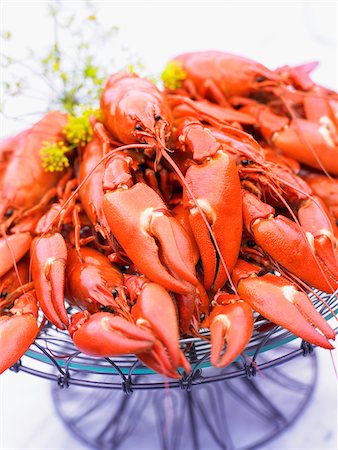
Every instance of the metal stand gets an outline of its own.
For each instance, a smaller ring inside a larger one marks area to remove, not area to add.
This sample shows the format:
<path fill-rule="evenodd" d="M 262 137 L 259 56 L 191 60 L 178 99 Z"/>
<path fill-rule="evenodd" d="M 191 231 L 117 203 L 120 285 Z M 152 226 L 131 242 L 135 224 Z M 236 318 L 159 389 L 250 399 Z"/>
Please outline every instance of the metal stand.
<path fill-rule="evenodd" d="M 253 449 L 259 447 L 287 429 L 301 413 L 309 400 L 313 391 L 317 375 L 317 359 L 313 353 L 306 358 L 298 357 L 284 365 L 279 365 L 258 373 L 256 377 L 245 377 L 210 383 L 195 384 L 191 390 L 177 388 L 171 389 L 138 389 L 129 396 L 121 391 L 102 389 L 84 389 L 80 387 L 73 387 L 68 390 L 53 387 L 52 391 L 55 407 L 64 424 L 83 442 L 91 448 L 106 449 L 145 449 L 190 450 L 219 449 L 234 450 Z M 202 369 L 207 375 L 215 369 Z M 295 373 L 302 373 L 302 380 L 296 377 Z M 279 351 L 274 351 L 277 358 Z"/>
<path fill-rule="evenodd" d="M 223 369 L 210 368 L 210 344 L 207 330 L 203 333 L 206 339 L 188 338 L 180 340 L 181 347 L 188 357 L 192 366 L 192 372 L 188 375 L 183 372 L 180 380 L 166 379 L 145 367 L 132 354 L 115 358 L 91 358 L 76 350 L 68 334 L 48 324 L 22 359 L 11 368 L 15 372 L 22 371 L 55 381 L 52 392 L 57 412 L 67 427 L 80 439 L 92 448 L 105 449 L 138 449 L 193 450 L 216 449 L 237 450 L 258 448 L 286 429 L 303 410 L 313 391 L 317 374 L 317 364 L 311 344 L 297 339 L 294 335 L 256 315 L 254 334 L 245 351 L 237 361 Z M 338 296 L 318 293 L 330 308 L 326 307 L 317 297 L 312 298 L 313 303 L 326 320 L 332 320 L 332 312 L 338 312 Z"/>

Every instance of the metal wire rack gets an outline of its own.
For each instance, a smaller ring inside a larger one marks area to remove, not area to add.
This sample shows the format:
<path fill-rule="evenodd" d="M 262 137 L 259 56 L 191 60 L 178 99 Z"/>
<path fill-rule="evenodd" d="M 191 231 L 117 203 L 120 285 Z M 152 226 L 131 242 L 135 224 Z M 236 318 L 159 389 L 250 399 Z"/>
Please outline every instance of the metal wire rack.
<path fill-rule="evenodd" d="M 67 332 L 60 331 L 48 324 L 44 328 L 34 343 L 22 359 L 10 369 L 16 372 L 23 371 L 44 378 L 56 381 L 60 387 L 67 387 L 73 385 L 96 388 L 121 389 L 128 394 L 138 389 L 182 388 L 190 390 L 194 384 L 204 384 L 239 377 L 252 377 L 259 371 L 281 364 L 301 354 L 305 355 L 313 350 L 309 343 L 303 341 L 299 347 L 290 351 L 285 345 L 297 337 L 279 326 L 274 326 L 265 319 L 257 315 L 253 335 L 246 349 L 236 363 L 225 368 L 206 372 L 210 365 L 210 344 L 207 330 L 200 331 L 204 338 L 185 338 L 180 340 L 181 348 L 186 354 L 192 366 L 192 372 L 188 375 L 183 372 L 181 380 L 165 379 L 146 367 L 133 355 L 126 355 L 113 358 L 96 358 L 90 357 L 78 351 L 75 347 Z M 312 295 L 312 301 L 320 313 L 328 320 L 336 321 L 329 309 L 316 297 Z M 321 298 L 334 311 L 338 311 L 338 299 L 336 295 L 331 295 L 317 292 Z M 277 357 L 260 359 L 260 355 L 276 347 L 285 348 Z"/>
<path fill-rule="evenodd" d="M 142 365 L 135 356 L 129 355 L 112 358 L 92 358 L 77 351 L 67 333 L 58 330 L 48 323 L 24 357 L 10 369 L 17 372 L 21 371 L 54 381 L 52 392 L 55 408 L 65 426 L 91 449 L 110 450 L 119 448 L 123 450 L 152 448 L 168 450 L 200 450 L 204 449 L 245 450 L 260 448 L 294 422 L 311 398 L 317 375 L 317 364 L 312 345 L 301 340 L 287 331 L 256 314 L 254 332 L 245 352 L 233 363 L 223 369 L 214 369 L 210 363 L 210 343 L 208 339 L 208 330 L 202 330 L 203 339 L 191 338 L 180 339 L 180 345 L 193 367 L 190 375 L 183 372 L 180 380 L 167 379 Z M 317 292 L 318 298 L 314 295 L 310 297 L 318 311 L 337 329 L 337 322 L 332 313 L 338 311 L 338 296 Z M 301 380 L 297 375 L 300 367 L 302 375 Z M 306 358 L 296 358 L 301 355 L 311 355 Z M 254 377 L 258 373 L 263 376 Z"/>
<path fill-rule="evenodd" d="M 195 384 L 192 390 L 172 389 L 139 389 L 127 396 L 122 390 L 102 389 L 84 389 L 79 386 L 74 386 L 70 389 L 61 389 L 54 384 L 52 391 L 55 408 L 66 427 L 91 449 L 110 450 L 114 449 L 127 450 L 135 449 L 194 450 L 247 450 L 257 448 L 263 449 L 266 443 L 293 424 L 309 401 L 313 393 L 317 376 L 317 360 L 314 352 L 306 357 L 293 358 L 288 364 L 276 365 L 257 377 L 238 377 L 214 382 Z M 280 347 L 260 355 L 266 363 L 272 352 L 275 359 L 281 356 Z M 138 386 L 147 375 L 134 375 L 134 383 Z M 210 377 L 215 368 L 203 369 L 203 378 Z M 287 345 L 289 353 L 298 346 L 295 342 Z M 240 370 L 241 362 L 235 362 L 232 371 Z"/>

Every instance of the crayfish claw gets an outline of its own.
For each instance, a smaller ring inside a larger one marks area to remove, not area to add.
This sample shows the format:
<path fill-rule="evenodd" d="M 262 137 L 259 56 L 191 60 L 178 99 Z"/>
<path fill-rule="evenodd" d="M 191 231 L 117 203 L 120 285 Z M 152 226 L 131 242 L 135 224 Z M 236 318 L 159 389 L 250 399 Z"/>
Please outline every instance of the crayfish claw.
<path fill-rule="evenodd" d="M 259 277 L 254 273 L 257 273 L 257 267 L 243 261 L 239 260 L 233 272 L 233 277 L 237 284 L 238 295 L 256 311 L 272 322 L 283 327 L 308 342 L 329 349 L 333 349 L 332 345 L 327 339 L 335 339 L 335 334 L 329 325 L 313 306 L 310 300 L 305 293 L 301 291 L 287 279 L 282 276 L 277 276 L 272 274 L 268 274 Z"/>
<path fill-rule="evenodd" d="M 15 302 L 13 308 L 9 311 L 11 315 L 6 315 L 0 316 L 1 353 L 0 354 L 0 374 L 17 362 L 28 349 L 35 339 L 39 330 L 37 322 L 38 313 L 36 296 L 34 291 L 30 291 L 20 296 Z"/>
<path fill-rule="evenodd" d="M 40 237 L 34 239 L 31 246 L 32 276 L 34 283 L 38 300 L 41 308 L 47 318 L 56 326 L 61 329 L 67 328 L 68 324 L 68 317 L 65 306 L 64 301 L 65 273 L 67 254 L 67 248 L 64 239 L 60 233 L 55 233 L 48 236 Z"/>
<path fill-rule="evenodd" d="M 172 268 L 171 271 L 178 277 L 195 286 L 198 284 L 195 274 L 195 263 L 193 255 L 194 249 L 193 245 L 190 241 L 190 238 L 186 232 L 175 218 L 163 214 L 161 215 L 154 215 L 151 225 L 151 230 L 161 247 L 160 252 L 165 262 L 165 267 Z"/>
<path fill-rule="evenodd" d="M 188 361 L 185 356 L 181 350 L 179 352 L 179 362 L 177 367 L 173 367 L 172 363 L 164 346 L 158 339 L 151 350 L 151 351 L 137 355 L 141 362 L 156 372 L 160 373 L 168 378 L 177 379 L 181 378 L 177 368 L 181 366 L 188 375 L 191 371 L 191 367 Z"/>
<path fill-rule="evenodd" d="M 0 252 L 1 256 L 0 263 L 0 278 L 6 273 L 13 267 L 14 263 L 19 261 L 28 251 L 30 247 L 32 240 L 31 236 L 29 232 L 23 233 L 15 233 L 15 234 L 0 238 Z"/>
<path fill-rule="evenodd" d="M 153 335 L 149 330 L 143 329 L 121 317 L 119 317 L 107 312 L 100 312 L 91 316 L 86 312 L 75 313 L 71 318 L 71 323 L 68 330 L 77 348 L 87 355 L 98 357 L 109 357 L 132 353 L 138 354 L 148 351 L 153 347 L 155 340 Z"/>
<path fill-rule="evenodd" d="M 167 351 L 171 361 L 171 365 L 174 369 L 178 368 L 180 359 L 179 338 L 179 333 L 178 322 L 174 303 L 168 292 L 160 285 L 150 282 L 143 285 L 135 305 L 132 310 L 132 314 L 137 323 L 152 330 L 157 339 L 163 344 Z"/>
<path fill-rule="evenodd" d="M 248 344 L 252 335 L 254 320 L 252 309 L 247 303 L 238 298 L 234 300 L 230 300 L 234 296 L 227 294 L 222 294 L 223 297 L 228 297 L 231 303 L 215 306 L 210 316 L 211 347 L 212 346 L 210 361 L 215 367 L 225 367 L 239 356 Z M 221 353 L 224 346 L 224 340 L 226 343 L 226 350 L 221 358 Z"/>
<path fill-rule="evenodd" d="M 237 260 L 241 241 L 242 229 L 242 205 L 240 193 L 240 181 L 237 168 L 233 159 L 226 153 L 220 151 L 211 158 L 206 159 L 203 163 L 190 166 L 185 177 L 188 188 L 184 189 L 184 206 L 190 210 L 190 224 L 199 248 L 204 269 L 204 285 L 208 291 L 211 287 L 215 292 L 223 286 L 231 272 Z"/>
<path fill-rule="evenodd" d="M 196 281 L 194 274 L 190 273 L 184 261 L 189 261 L 193 257 L 189 254 L 182 254 L 180 248 L 186 249 L 192 249 L 188 242 L 183 243 L 184 239 L 189 241 L 189 237 L 175 219 L 169 217 L 169 212 L 165 204 L 157 194 L 149 187 L 142 183 L 138 183 L 128 189 L 119 189 L 105 194 L 103 206 L 106 217 L 112 232 L 128 256 L 144 275 L 151 280 L 174 292 L 183 294 L 195 291 L 191 281 Z M 172 262 L 172 274 L 168 269 L 165 264 L 166 260 Z M 158 243 L 166 241 L 164 252 L 159 248 Z M 176 228 L 180 228 L 179 249 L 176 240 L 178 234 Z M 175 276 L 176 272 L 184 275 L 183 279 Z"/>
<path fill-rule="evenodd" d="M 285 294 L 286 297 L 291 297 L 292 302 L 301 314 L 308 322 L 310 324 L 317 328 L 328 339 L 335 340 L 335 333 L 334 331 L 323 317 L 319 314 L 306 294 L 297 290 L 290 286 L 288 290 L 288 294 Z M 329 344 L 332 349 L 333 347 Z"/>

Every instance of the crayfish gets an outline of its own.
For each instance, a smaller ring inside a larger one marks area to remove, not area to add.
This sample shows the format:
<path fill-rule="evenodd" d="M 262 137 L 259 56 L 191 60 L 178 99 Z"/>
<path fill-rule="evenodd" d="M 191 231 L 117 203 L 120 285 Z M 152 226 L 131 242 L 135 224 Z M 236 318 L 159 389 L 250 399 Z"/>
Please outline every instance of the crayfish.
<path fill-rule="evenodd" d="M 219 368 L 228 365 L 244 351 L 251 337 L 257 313 L 314 345 L 332 350 L 335 332 L 314 307 L 307 294 L 315 289 L 334 294 L 338 287 L 337 242 L 337 178 L 338 173 L 337 118 L 338 101 L 336 92 L 316 85 L 309 76 L 314 65 L 269 69 L 251 60 L 220 52 L 197 52 L 174 57 L 163 74 L 165 91 L 135 73 L 121 72 L 108 77 L 102 92 L 99 117 L 90 117 L 93 136 L 87 144 L 79 143 L 65 169 L 61 164 L 67 152 L 66 116 L 60 112 L 49 113 L 36 125 L 1 144 L 0 250 L 2 257 L 0 264 L 1 311 L 0 328 L 2 337 L 1 372 L 13 365 L 31 345 L 45 321 L 68 333 L 79 350 L 96 358 L 133 353 L 148 367 L 170 378 L 180 378 L 179 368 L 189 373 L 190 365 L 179 344 L 179 336 L 200 336 L 201 326 L 210 328 L 211 363 Z M 39 157 L 45 141 L 59 146 L 58 161 L 47 167 Z M 39 326 L 38 307 L 45 318 Z M 78 311 L 69 317 L 70 309 Z"/>

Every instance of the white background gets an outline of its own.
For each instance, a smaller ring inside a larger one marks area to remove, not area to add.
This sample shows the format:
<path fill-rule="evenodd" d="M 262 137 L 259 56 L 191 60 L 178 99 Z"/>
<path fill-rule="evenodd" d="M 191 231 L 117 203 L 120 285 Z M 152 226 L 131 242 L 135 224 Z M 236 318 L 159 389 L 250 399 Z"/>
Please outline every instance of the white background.
<path fill-rule="evenodd" d="M 177 54 L 187 51 L 207 49 L 216 49 L 239 54 L 255 59 L 271 68 L 286 64 L 296 64 L 316 60 L 321 63 L 314 75 L 314 80 L 337 90 L 337 2 L 158 2 L 99 2 L 100 20 L 106 24 L 117 25 L 120 30 L 110 48 L 103 50 L 113 53 L 122 46 L 129 48 L 132 54 L 139 57 L 151 73 L 160 73 L 167 61 Z M 72 440 L 55 416 L 49 395 L 49 383 L 23 374 L 6 373 L 1 378 L 0 384 L 1 388 L 0 444 L 2 449 L 48 448 L 59 449 L 73 448 L 80 449 L 81 445 Z M 267 448 L 279 448 L 284 449 L 337 448 L 336 434 L 337 424 L 336 382 L 331 358 L 328 352 L 320 351 L 321 370 L 318 388 L 310 406 L 304 415 L 286 435 Z M 3 1 L 1 5 L 2 28 L 11 31 L 13 37 L 7 49 L 19 59 L 27 47 L 41 49 L 52 40 L 52 25 L 46 14 L 46 2 L 9 2 Z M 6 136 L 24 126 L 16 121 L 1 120 L 1 132 Z M 33 105 L 28 100 L 18 99 L 14 106 L 15 112 L 32 111 Z M 81 2 L 66 2 L 71 8 L 81 8 Z M 98 47 L 100 59 L 104 61 L 107 55 Z"/>
<path fill-rule="evenodd" d="M 127 48 L 132 60 L 140 59 L 150 73 L 156 75 L 160 74 L 168 61 L 175 55 L 188 51 L 214 49 L 230 52 L 255 59 L 271 68 L 317 60 L 321 64 L 314 74 L 315 81 L 333 88 L 337 89 L 337 2 L 255 1 L 218 2 L 178 1 L 166 2 L 162 1 L 150 2 L 137 1 L 128 2 L 97 1 L 99 22 L 106 26 L 117 25 L 120 33 L 107 45 L 96 49 L 101 64 L 105 64 L 113 55 L 115 60 L 115 70 L 126 65 L 126 52 L 120 51 Z M 26 49 L 31 48 L 40 53 L 53 40 L 53 22 L 47 15 L 46 1 L 1 1 L 2 12 L 1 16 L 2 28 L 11 31 L 12 37 L 0 50 L 20 60 L 27 54 Z M 20 98 L 10 102 L 11 108 L 9 112 L 14 116 L 41 110 L 41 102 L 38 106 L 33 100 Z M 16 121 L 2 122 L 2 133 L 7 135 L 15 131 L 24 124 Z M 71 11 L 81 14 L 83 2 L 66 1 L 62 2 Z M 36 89 L 41 90 L 44 84 L 40 82 Z"/>

